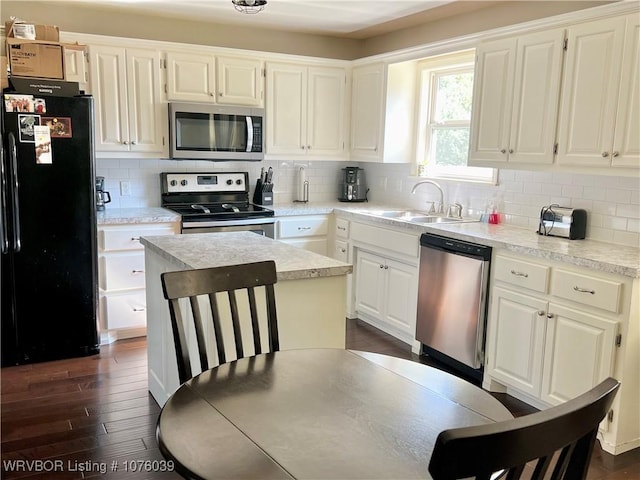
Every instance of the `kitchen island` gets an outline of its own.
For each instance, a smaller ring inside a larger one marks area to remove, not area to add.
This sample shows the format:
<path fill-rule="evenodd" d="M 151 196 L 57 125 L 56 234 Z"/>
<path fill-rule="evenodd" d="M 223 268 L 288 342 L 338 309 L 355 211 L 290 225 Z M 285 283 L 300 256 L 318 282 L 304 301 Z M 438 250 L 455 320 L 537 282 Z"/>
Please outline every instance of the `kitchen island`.
<path fill-rule="evenodd" d="M 150 391 L 159 404 L 163 405 L 167 399 L 179 386 L 176 362 L 167 301 L 163 297 L 160 276 L 162 272 L 190 269 L 205 268 L 269 260 L 275 260 L 278 280 L 275 289 L 281 350 L 300 348 L 345 348 L 346 275 L 352 272 L 351 265 L 288 245 L 250 232 L 226 232 L 183 235 L 141 237 L 141 242 L 145 248 L 145 269 L 147 304 L 148 378 Z"/>

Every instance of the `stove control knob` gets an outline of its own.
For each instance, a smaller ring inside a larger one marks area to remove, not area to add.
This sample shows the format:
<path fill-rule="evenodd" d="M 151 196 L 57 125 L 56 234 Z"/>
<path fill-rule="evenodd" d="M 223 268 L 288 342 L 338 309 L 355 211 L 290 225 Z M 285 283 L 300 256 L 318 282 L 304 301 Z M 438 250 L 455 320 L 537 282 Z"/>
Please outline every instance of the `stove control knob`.
<path fill-rule="evenodd" d="M 237 185 L 240 185 L 244 182 L 240 179 L 237 179 L 236 182 Z"/>
<path fill-rule="evenodd" d="M 232 179 L 228 179 L 226 182 L 227 185 L 231 185 L 233 184 L 233 180 Z"/>
<path fill-rule="evenodd" d="M 170 183 L 171 186 L 175 186 L 177 185 L 177 181 L 175 180 L 171 180 Z"/>
<path fill-rule="evenodd" d="M 184 180 L 181 180 L 180 184 L 183 186 L 185 186 L 189 183 L 188 182 L 186 179 L 182 179 Z"/>

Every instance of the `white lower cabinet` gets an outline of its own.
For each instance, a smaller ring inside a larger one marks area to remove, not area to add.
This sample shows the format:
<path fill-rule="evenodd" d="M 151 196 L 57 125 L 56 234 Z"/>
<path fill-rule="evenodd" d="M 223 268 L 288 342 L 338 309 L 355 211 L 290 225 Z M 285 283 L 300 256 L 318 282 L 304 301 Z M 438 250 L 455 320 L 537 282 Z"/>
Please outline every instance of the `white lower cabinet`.
<path fill-rule="evenodd" d="M 146 331 L 145 263 L 144 249 L 139 240 L 141 236 L 169 235 L 179 233 L 179 224 L 161 223 L 159 224 L 136 224 L 102 225 L 98 226 L 99 310 L 101 343 L 110 343 L 118 339 L 144 335 Z"/>
<path fill-rule="evenodd" d="M 354 308 L 357 318 L 365 321 L 408 344 L 413 345 L 415 338 L 418 278 L 418 235 L 411 235 L 397 231 L 356 222 L 350 224 L 350 237 L 354 250 L 354 268 L 353 282 Z"/>
<path fill-rule="evenodd" d="M 294 246 L 323 255 L 327 255 L 328 251 L 328 244 L 327 239 L 329 220 L 328 215 L 305 215 L 299 216 L 284 217 L 277 220 L 277 239 Z"/>
<path fill-rule="evenodd" d="M 637 418 L 638 385 L 637 366 L 630 368 L 637 332 L 637 309 L 633 303 L 634 282 L 631 278 L 507 253 L 494 251 L 487 332 L 486 359 L 483 387 L 495 391 L 505 391 L 539 408 L 545 408 L 560 404 L 585 392 L 610 376 L 621 381 L 622 386 L 613 406 L 613 414 L 602 422 L 599 436 L 603 448 L 610 453 L 620 453 L 636 446 L 640 440 L 640 429 L 628 425 L 623 418 Z"/>
<path fill-rule="evenodd" d="M 388 326 L 390 331 L 399 333 L 406 340 L 405 336 L 413 338 L 415 334 L 415 320 L 417 289 L 417 272 L 416 267 L 365 251 L 361 249 L 358 253 L 356 287 L 356 309 L 359 313 L 370 317 Z"/>

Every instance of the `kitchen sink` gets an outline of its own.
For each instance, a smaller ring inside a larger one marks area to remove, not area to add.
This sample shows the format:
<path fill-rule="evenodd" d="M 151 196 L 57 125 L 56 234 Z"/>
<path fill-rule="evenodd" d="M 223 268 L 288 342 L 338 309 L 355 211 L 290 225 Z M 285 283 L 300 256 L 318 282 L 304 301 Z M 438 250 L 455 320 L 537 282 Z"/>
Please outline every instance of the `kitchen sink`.
<path fill-rule="evenodd" d="M 432 214 L 425 212 L 414 210 L 362 210 L 361 213 L 412 223 L 422 224 L 443 223 L 469 222 L 477 220 L 445 216 L 441 214 Z"/>

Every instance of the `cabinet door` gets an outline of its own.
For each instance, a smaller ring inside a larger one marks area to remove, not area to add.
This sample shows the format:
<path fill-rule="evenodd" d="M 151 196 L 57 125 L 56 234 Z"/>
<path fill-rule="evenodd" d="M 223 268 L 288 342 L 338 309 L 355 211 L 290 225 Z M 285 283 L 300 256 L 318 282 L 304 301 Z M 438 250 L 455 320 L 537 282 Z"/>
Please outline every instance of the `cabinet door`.
<path fill-rule="evenodd" d="M 481 44 L 477 49 L 477 57 L 474 78 L 474 86 L 469 159 L 471 164 L 474 160 L 498 162 L 506 162 L 508 158 L 509 131 L 511 119 L 515 60 L 517 39 L 508 39 Z"/>
<path fill-rule="evenodd" d="M 166 107 L 161 100 L 160 63 L 161 59 L 159 51 L 147 49 L 126 49 L 127 66 L 128 110 L 130 152 L 162 152 L 164 147 L 163 143 L 163 133 L 167 118 Z"/>
<path fill-rule="evenodd" d="M 607 167 L 611 164 L 612 145 L 620 79 L 625 23 L 625 18 L 604 19 L 575 26 L 568 29 L 568 40 L 564 79 L 560 105 L 558 133 L 558 149 L 557 162 L 561 165 L 575 165 Z"/>
<path fill-rule="evenodd" d="M 127 104 L 126 67 L 126 54 L 124 48 L 107 46 L 90 46 L 91 90 L 94 98 L 95 112 L 95 139 L 97 151 L 118 152 L 127 152 L 129 148 Z"/>
<path fill-rule="evenodd" d="M 640 117 L 640 17 L 636 14 L 627 16 L 625 36 L 624 56 L 622 62 L 622 70 L 614 139 L 612 151 L 612 167 L 640 167 Z"/>
<path fill-rule="evenodd" d="M 266 154 L 303 154 L 306 150 L 306 138 L 302 135 L 306 130 L 307 109 L 306 102 L 307 91 L 306 84 L 306 68 L 294 65 L 284 64 L 267 64 L 267 88 L 266 113 L 267 117 L 266 138 Z"/>
<path fill-rule="evenodd" d="M 262 78 L 263 64 L 261 60 L 257 59 L 250 59 L 227 57 L 217 57 L 217 66 L 216 70 L 218 91 L 217 102 L 223 104 L 257 106 L 261 106 L 263 102 L 263 83 Z"/>
<path fill-rule="evenodd" d="M 543 355 L 547 302 L 533 297 L 522 295 L 497 286 L 493 288 L 491 308 L 489 321 L 490 325 L 489 338 L 487 344 L 487 369 L 491 376 L 528 394 L 539 396 L 541 388 Z"/>
<path fill-rule="evenodd" d="M 562 69 L 564 34 L 564 29 L 543 32 L 518 38 L 515 70 L 514 87 L 508 148 L 508 163 L 529 163 L 539 165 L 553 163 L 558 104 Z"/>
<path fill-rule="evenodd" d="M 216 101 L 215 94 L 215 57 L 202 54 L 194 54 L 171 52 L 167 52 L 167 99 L 171 101 L 188 101 L 213 103 Z"/>
<path fill-rule="evenodd" d="M 417 287 L 418 283 L 417 274 L 417 267 L 408 265 L 388 259 L 385 263 L 386 280 L 385 299 L 386 306 L 385 311 L 384 320 L 388 323 L 408 334 L 413 338 L 415 335 L 417 302 Z"/>
<path fill-rule="evenodd" d="M 542 399 L 551 404 L 560 404 L 585 392 L 590 389 L 613 373 L 613 359 L 615 338 L 618 326 L 617 322 L 560 306 L 552 303 L 549 307 L 549 318 L 547 322 L 545 346 Z"/>
<path fill-rule="evenodd" d="M 385 98 L 384 94 L 386 69 L 384 64 L 380 63 L 361 67 L 355 67 L 352 72 L 351 136 L 350 147 L 353 158 L 359 158 L 375 160 L 380 160 L 383 154 L 382 135 L 382 127 Z"/>
<path fill-rule="evenodd" d="M 384 316 L 385 280 L 386 276 L 384 268 L 385 262 L 384 258 L 362 251 L 358 251 L 356 269 L 356 311 L 367 314 L 377 319 L 382 320 Z"/>
<path fill-rule="evenodd" d="M 64 48 L 64 57 L 65 81 L 72 82 L 77 82 L 84 85 L 88 80 L 88 71 L 86 57 L 85 59 L 86 46 L 79 45 L 67 44 Z"/>
<path fill-rule="evenodd" d="M 344 69 L 315 67 L 308 70 L 308 87 L 307 100 L 308 104 L 306 146 L 308 155 L 318 155 L 335 157 L 344 154 L 344 122 L 346 73 Z"/>

